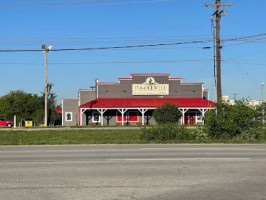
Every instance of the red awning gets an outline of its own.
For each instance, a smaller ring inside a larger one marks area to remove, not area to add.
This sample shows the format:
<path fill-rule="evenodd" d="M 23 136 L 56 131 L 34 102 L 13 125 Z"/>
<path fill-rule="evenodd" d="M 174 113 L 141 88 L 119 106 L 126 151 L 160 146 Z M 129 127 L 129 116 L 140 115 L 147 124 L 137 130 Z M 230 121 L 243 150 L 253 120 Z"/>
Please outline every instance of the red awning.
<path fill-rule="evenodd" d="M 211 108 L 215 107 L 215 106 L 214 102 L 205 99 L 199 98 L 100 98 L 93 100 L 80 106 L 80 108 L 95 108 L 93 109 L 102 108 L 154 108 L 159 107 L 166 103 L 170 102 L 177 105 L 181 108 Z"/>
<path fill-rule="evenodd" d="M 54 111 L 60 114 L 62 113 L 62 109 L 54 109 Z"/>

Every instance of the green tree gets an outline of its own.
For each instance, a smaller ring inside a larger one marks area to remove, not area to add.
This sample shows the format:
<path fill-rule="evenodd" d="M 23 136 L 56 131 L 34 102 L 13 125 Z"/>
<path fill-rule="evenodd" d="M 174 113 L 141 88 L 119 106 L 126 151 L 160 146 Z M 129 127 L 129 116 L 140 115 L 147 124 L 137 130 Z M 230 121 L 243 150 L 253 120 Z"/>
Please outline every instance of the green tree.
<path fill-rule="evenodd" d="M 38 125 L 44 123 L 44 93 L 40 96 L 33 94 L 27 93 L 21 90 L 15 91 L 10 91 L 7 95 L 0 97 L 0 117 L 3 117 L 12 120 L 15 114 L 17 117 L 17 122 L 21 121 L 21 119 L 31 119 Z M 52 90 L 53 84 L 49 82 L 48 87 L 48 124 L 53 125 L 61 125 L 61 114 L 54 111 L 55 108 L 59 109 L 61 107 L 56 104 L 56 94 Z"/>
<path fill-rule="evenodd" d="M 36 112 L 43 108 L 40 104 L 41 101 L 39 96 L 35 94 L 33 94 L 27 93 L 21 90 L 16 90 L 18 91 L 11 91 L 6 95 L 1 97 L 0 100 L 0 116 L 12 120 L 15 114 L 17 117 L 17 121 L 19 121 L 22 119 L 29 118 L 33 118 L 31 119 L 35 120 Z"/>
<path fill-rule="evenodd" d="M 170 103 L 166 103 L 162 106 L 158 108 L 153 112 L 153 116 L 158 124 L 173 123 L 177 123 L 180 118 L 181 118 L 182 114 L 179 109 L 179 107 L 175 104 L 173 104 L 169 102 Z"/>
<path fill-rule="evenodd" d="M 57 96 L 55 92 L 52 91 L 52 89 L 54 85 L 53 83 L 48 83 L 47 86 L 47 97 L 48 115 L 48 125 L 61 125 L 61 114 L 60 114 L 53 110 L 58 109 L 62 108 L 56 104 L 56 100 Z M 43 91 L 42 96 L 43 104 L 44 106 L 44 99 L 45 94 Z"/>
<path fill-rule="evenodd" d="M 264 120 L 264 124 L 266 120 L 266 102 L 261 103 L 258 107 L 257 105 L 256 109 L 260 112 L 261 116 L 261 121 L 263 124 L 263 118 Z"/>
<path fill-rule="evenodd" d="M 243 135 L 245 135 L 250 138 L 256 137 L 256 132 L 260 123 L 260 112 L 257 110 L 250 107 L 247 100 L 239 100 L 241 101 L 236 101 L 235 105 L 230 105 L 223 102 L 216 104 L 216 110 L 211 110 L 206 113 L 205 118 L 205 123 L 204 128 L 207 134 L 211 137 L 217 139 L 221 138 L 230 139 Z"/>

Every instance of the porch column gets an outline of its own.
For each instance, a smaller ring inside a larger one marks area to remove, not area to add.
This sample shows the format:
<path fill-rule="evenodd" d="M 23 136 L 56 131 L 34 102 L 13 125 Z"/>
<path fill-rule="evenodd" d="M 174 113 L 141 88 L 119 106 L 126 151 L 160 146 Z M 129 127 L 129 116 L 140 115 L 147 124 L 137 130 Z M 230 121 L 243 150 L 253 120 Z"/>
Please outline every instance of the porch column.
<path fill-rule="evenodd" d="M 97 109 L 97 110 L 101 115 L 101 126 L 103 126 L 103 114 L 108 110 L 106 109 Z"/>
<path fill-rule="evenodd" d="M 182 119 L 181 124 L 184 125 L 185 123 L 185 116 L 184 118 L 185 113 L 189 110 L 188 109 L 180 108 L 182 109 L 178 109 L 182 112 Z"/>
<path fill-rule="evenodd" d="M 88 109 L 81 109 L 80 116 L 80 121 L 81 119 L 80 124 L 81 127 L 83 124 L 83 113 Z"/>
<path fill-rule="evenodd" d="M 139 109 L 138 109 L 140 113 L 141 111 L 142 117 L 142 125 L 144 125 L 144 116 L 145 112 L 149 109 Z"/>
<path fill-rule="evenodd" d="M 202 113 L 202 117 L 204 118 L 205 114 L 206 113 L 208 109 L 203 108 L 198 110 Z M 204 120 L 202 120 L 203 125 L 204 124 Z"/>
<path fill-rule="evenodd" d="M 122 117 L 122 126 L 124 126 L 124 113 L 128 110 L 126 109 L 119 109 L 117 110 L 121 113 Z"/>

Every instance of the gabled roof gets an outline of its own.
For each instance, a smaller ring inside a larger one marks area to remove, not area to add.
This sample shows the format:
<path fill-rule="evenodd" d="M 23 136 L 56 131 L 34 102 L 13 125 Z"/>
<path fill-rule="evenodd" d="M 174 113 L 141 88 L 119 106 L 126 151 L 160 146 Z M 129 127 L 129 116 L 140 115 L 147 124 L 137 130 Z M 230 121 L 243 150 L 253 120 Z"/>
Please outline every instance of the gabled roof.
<path fill-rule="evenodd" d="M 166 103 L 170 102 L 177 105 L 181 108 L 211 108 L 215 107 L 215 104 L 211 101 L 201 98 L 98 98 L 96 99 L 91 101 L 80 106 L 80 108 L 154 108 L 159 107 Z"/>

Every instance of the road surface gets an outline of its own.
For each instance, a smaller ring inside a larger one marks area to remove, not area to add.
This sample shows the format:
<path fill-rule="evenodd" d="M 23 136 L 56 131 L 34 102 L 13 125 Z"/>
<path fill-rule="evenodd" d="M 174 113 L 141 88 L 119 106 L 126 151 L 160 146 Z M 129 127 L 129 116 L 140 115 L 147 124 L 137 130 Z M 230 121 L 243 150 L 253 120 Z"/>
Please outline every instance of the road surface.
<path fill-rule="evenodd" d="M 129 200 L 133 199 L 148 200 L 224 200 L 266 200 L 266 145 L 75 145 L 71 146 L 0 146 L 0 200 L 58 200 L 62 199 L 89 200 L 120 200 Z"/>

